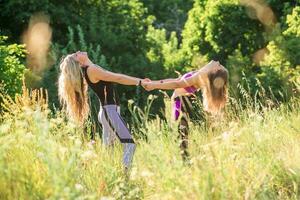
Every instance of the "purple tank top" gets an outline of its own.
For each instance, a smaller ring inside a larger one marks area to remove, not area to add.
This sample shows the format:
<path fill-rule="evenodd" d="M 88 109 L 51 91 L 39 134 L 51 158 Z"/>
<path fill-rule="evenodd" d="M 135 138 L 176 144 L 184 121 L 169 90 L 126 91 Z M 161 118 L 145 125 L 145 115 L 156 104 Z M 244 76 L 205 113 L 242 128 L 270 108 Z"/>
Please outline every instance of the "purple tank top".
<path fill-rule="evenodd" d="M 191 86 L 183 88 L 189 93 L 195 93 L 197 90 L 194 86 Z M 189 72 L 185 74 L 184 74 L 181 79 L 185 79 L 190 77 L 196 72 Z"/>
<path fill-rule="evenodd" d="M 176 98 L 174 103 L 173 110 L 175 120 L 179 120 L 178 119 L 180 115 L 181 107 L 181 103 L 180 98 Z M 188 93 L 193 94 L 197 91 L 197 88 L 193 86 L 189 86 L 184 88 Z M 185 79 L 190 77 L 196 72 L 189 72 L 185 74 L 181 77 L 181 79 Z"/>

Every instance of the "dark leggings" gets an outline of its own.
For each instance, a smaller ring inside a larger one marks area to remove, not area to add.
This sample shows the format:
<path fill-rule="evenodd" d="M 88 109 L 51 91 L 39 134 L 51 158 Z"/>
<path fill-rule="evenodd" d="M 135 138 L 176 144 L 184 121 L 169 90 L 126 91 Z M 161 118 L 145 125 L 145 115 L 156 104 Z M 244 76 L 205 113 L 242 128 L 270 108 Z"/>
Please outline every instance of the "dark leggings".
<path fill-rule="evenodd" d="M 181 103 L 181 114 L 179 119 L 178 130 L 180 142 L 180 146 L 181 154 L 183 160 L 186 161 L 189 159 L 188 146 L 188 141 L 189 127 L 188 123 L 190 120 L 190 116 L 191 116 L 193 111 L 192 100 L 195 97 L 189 96 L 180 96 L 175 98 L 180 99 Z"/>
<path fill-rule="evenodd" d="M 176 97 L 181 103 L 181 114 L 179 120 L 178 129 L 180 142 L 180 146 L 181 154 L 183 161 L 188 161 L 189 159 L 188 145 L 189 127 L 189 122 L 191 121 L 194 123 L 199 124 L 206 120 L 205 113 L 203 112 L 202 103 L 202 96 L 199 92 L 199 94 L 188 96 L 182 96 Z"/>
<path fill-rule="evenodd" d="M 187 117 L 183 116 L 180 119 L 178 127 L 179 136 L 180 140 L 180 146 L 182 159 L 185 161 L 187 161 L 189 157 L 188 148 L 188 136 L 189 130 L 188 121 Z M 185 116 L 185 113 L 184 114 Z"/>

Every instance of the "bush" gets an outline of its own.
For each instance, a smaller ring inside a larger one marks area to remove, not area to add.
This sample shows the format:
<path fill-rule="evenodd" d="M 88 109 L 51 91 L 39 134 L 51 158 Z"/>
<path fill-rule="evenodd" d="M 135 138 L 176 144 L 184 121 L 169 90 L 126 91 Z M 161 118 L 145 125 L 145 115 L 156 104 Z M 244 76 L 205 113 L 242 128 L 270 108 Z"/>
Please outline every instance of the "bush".
<path fill-rule="evenodd" d="M 0 37 L 0 77 L 1 83 L 0 81 L 1 87 L 0 92 L 3 93 L 7 94 L 13 97 L 16 93 L 20 93 L 22 85 L 22 81 L 24 74 L 26 70 L 24 64 L 25 50 L 24 45 L 12 44 L 7 44 L 6 41 L 9 37 L 1 36 Z"/>
<path fill-rule="evenodd" d="M 192 60 L 192 57 L 196 54 L 207 55 L 208 59 L 217 59 L 223 62 L 239 47 L 243 56 L 250 55 L 263 46 L 264 42 L 263 33 L 263 25 L 257 20 L 252 19 L 247 16 L 246 8 L 238 3 L 238 1 L 233 1 L 223 0 L 221 1 L 208 1 L 204 3 L 201 1 L 196 1 L 192 10 L 191 10 L 183 32 L 182 51 L 186 52 L 187 59 Z"/>
<path fill-rule="evenodd" d="M 262 66 L 262 73 L 258 75 L 264 80 L 271 86 L 276 93 L 280 92 L 282 93 L 286 93 L 286 96 L 290 96 L 294 93 L 300 94 L 299 86 L 300 84 L 300 52 L 299 54 L 300 46 L 300 32 L 298 31 L 300 24 L 299 16 L 300 12 L 300 6 L 294 8 L 291 14 L 286 17 L 287 21 L 286 22 L 287 26 L 286 30 L 281 30 L 278 26 L 275 30 L 275 37 L 271 40 L 267 46 L 268 53 L 263 60 L 260 65 Z"/>

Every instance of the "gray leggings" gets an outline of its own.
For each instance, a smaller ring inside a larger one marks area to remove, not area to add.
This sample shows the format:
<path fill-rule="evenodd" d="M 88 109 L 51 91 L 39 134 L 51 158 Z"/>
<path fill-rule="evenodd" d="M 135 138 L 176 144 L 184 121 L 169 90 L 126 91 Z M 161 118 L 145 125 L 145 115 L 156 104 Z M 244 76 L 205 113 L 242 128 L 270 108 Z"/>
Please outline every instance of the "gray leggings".
<path fill-rule="evenodd" d="M 123 145 L 123 163 L 126 168 L 129 168 L 131 165 L 136 146 L 127 126 L 123 119 L 121 118 L 120 113 L 120 107 L 116 105 L 105 105 L 100 108 L 100 111 L 98 117 L 99 121 L 102 125 L 103 139 L 103 144 L 106 146 L 113 144 L 116 138 L 117 137 Z"/>

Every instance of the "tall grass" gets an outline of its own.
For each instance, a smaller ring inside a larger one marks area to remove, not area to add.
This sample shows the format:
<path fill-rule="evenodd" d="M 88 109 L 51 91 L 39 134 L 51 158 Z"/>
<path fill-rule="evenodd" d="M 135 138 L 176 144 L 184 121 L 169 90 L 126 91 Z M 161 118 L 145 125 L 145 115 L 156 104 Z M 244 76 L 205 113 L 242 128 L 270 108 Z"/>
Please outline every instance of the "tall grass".
<path fill-rule="evenodd" d="M 142 139 L 137 140 L 138 145 L 132 169 L 129 177 L 124 174 L 121 164 L 122 147 L 118 144 L 111 148 L 104 148 L 98 138 L 93 146 L 84 134 L 81 128 L 66 119 L 63 112 L 51 113 L 48 108 L 46 92 L 41 90 L 31 91 L 23 88 L 23 95 L 19 96 L 14 100 L 4 96 L 3 111 L 0 122 L 0 199 L 299 199 L 300 185 L 300 106 L 299 99 L 292 99 L 288 105 L 280 104 L 276 106 L 260 103 L 251 97 L 247 97 L 249 105 L 243 106 L 236 99 L 231 99 L 227 112 L 222 120 L 214 120 L 208 119 L 206 123 L 195 125 L 191 124 L 191 132 L 189 140 L 189 149 L 191 156 L 191 163 L 187 165 L 182 162 L 179 150 L 179 144 L 176 124 L 170 120 L 170 106 L 166 108 L 166 122 L 157 118 L 143 123 L 147 141 Z M 135 115 L 134 110 L 138 110 L 140 116 L 135 116 L 138 121 L 142 117 L 147 119 L 147 113 L 137 109 L 132 109 L 132 114 Z"/>

